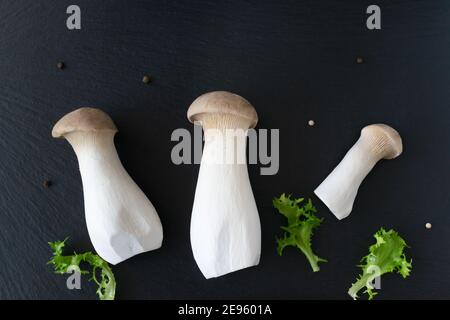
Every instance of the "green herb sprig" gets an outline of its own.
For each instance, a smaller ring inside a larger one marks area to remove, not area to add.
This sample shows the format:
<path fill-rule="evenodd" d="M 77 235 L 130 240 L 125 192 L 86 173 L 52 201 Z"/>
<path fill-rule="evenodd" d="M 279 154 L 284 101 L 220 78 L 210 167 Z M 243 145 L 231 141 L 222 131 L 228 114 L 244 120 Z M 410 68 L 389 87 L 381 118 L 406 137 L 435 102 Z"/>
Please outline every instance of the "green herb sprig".
<path fill-rule="evenodd" d="M 91 252 L 86 252 L 81 254 L 63 255 L 63 250 L 68 239 L 67 237 L 64 241 L 57 241 L 48 243 L 53 251 L 53 255 L 48 263 L 54 266 L 55 273 L 60 274 L 65 274 L 72 270 L 78 270 L 82 274 L 89 274 L 89 270 L 82 270 L 80 266 L 82 262 L 88 263 L 92 268 L 92 277 L 88 280 L 93 280 L 98 285 L 97 294 L 101 300 L 114 300 L 116 287 L 116 282 L 112 271 L 107 262 L 103 260 L 100 256 Z M 100 279 L 98 279 L 96 274 L 97 270 L 100 270 Z"/>
<path fill-rule="evenodd" d="M 319 257 L 312 252 L 311 239 L 315 228 L 319 227 L 323 220 L 314 215 L 317 211 L 310 200 L 301 206 L 300 205 L 304 200 L 304 198 L 294 199 L 289 195 L 282 194 L 279 198 L 273 198 L 273 206 L 287 219 L 288 225 L 281 227 L 285 232 L 283 238 L 278 238 L 277 241 L 278 246 L 277 249 L 279 255 L 281 256 L 284 249 L 289 246 L 296 247 L 303 252 L 310 264 L 314 272 L 320 271 L 319 263 L 328 261 Z"/>
<path fill-rule="evenodd" d="M 375 278 L 387 273 L 397 272 L 404 278 L 410 275 L 412 267 L 412 259 L 408 261 L 404 253 L 404 251 L 407 245 L 404 239 L 393 229 L 386 231 L 382 228 L 374 234 L 376 243 L 369 247 L 369 254 L 362 258 L 360 266 L 362 270 L 362 273 L 357 280 L 351 287 L 347 293 L 354 299 L 358 298 L 357 293 L 364 288 L 369 300 L 373 299 L 377 292 L 374 291 L 375 288 L 371 284 Z"/>

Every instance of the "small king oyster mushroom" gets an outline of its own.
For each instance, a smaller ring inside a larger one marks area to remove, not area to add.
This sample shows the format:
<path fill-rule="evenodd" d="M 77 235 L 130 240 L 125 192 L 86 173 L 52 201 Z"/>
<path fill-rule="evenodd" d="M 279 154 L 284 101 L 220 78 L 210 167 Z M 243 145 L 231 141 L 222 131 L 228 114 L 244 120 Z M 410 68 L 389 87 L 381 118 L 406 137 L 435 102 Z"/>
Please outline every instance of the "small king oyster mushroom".
<path fill-rule="evenodd" d="M 140 253 L 156 249 L 161 247 L 163 236 L 162 226 L 158 214 L 149 200 L 124 169 L 114 146 L 114 136 L 118 130 L 112 120 L 105 112 L 95 108 L 81 108 L 67 114 L 56 123 L 52 131 L 52 136 L 56 138 L 65 138 L 72 146 L 77 156 L 83 185 L 85 212 L 87 227 L 92 243 L 97 253 L 109 263 L 116 264 Z"/>

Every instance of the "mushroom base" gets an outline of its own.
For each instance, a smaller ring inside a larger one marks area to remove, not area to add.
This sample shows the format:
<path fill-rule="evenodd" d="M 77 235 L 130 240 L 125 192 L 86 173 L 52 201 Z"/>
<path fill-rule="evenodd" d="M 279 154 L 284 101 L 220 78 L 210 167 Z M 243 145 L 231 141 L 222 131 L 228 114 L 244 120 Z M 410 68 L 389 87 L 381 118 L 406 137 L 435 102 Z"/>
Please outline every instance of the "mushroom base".
<path fill-rule="evenodd" d="M 314 192 L 318 197 L 330 210 L 339 220 L 343 219 L 351 213 L 358 190 L 361 183 L 380 158 L 374 156 L 367 148 L 361 137 L 348 152 L 339 164 L 315 190 Z"/>
<path fill-rule="evenodd" d="M 90 238 L 97 253 L 110 264 L 117 264 L 135 255 L 161 247 L 163 236 L 162 225 L 154 207 L 142 191 L 123 168 L 114 146 L 114 133 L 79 133 L 69 133 L 66 138 L 72 145 L 77 155 L 83 184 L 86 222 Z"/>
<path fill-rule="evenodd" d="M 246 140 L 245 132 L 243 131 L 235 136 L 237 140 L 236 144 L 229 143 L 223 150 L 223 144 L 219 143 L 219 137 L 207 137 L 198 179 L 191 220 L 191 243 L 194 257 L 202 273 L 207 279 L 221 276 L 234 271 L 257 265 L 260 259 L 261 243 L 261 230 L 259 216 L 250 183 L 246 163 L 223 163 L 223 154 L 230 154 L 231 150 L 245 154 Z"/>

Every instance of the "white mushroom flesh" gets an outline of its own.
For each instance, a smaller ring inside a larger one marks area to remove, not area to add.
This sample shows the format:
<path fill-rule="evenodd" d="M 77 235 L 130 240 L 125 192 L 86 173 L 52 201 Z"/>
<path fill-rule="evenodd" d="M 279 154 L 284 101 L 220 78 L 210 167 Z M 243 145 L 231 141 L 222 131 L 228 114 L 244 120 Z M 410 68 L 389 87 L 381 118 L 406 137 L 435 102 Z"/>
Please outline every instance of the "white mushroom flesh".
<path fill-rule="evenodd" d="M 250 124 L 247 120 L 234 116 L 221 114 L 222 115 L 205 115 L 201 120 L 205 136 L 205 144 L 197 184 L 191 220 L 191 243 L 194 257 L 201 271 L 206 278 L 214 278 L 241 269 L 259 264 L 261 245 L 261 230 L 258 212 L 249 179 L 246 160 L 246 152 L 247 130 Z"/>

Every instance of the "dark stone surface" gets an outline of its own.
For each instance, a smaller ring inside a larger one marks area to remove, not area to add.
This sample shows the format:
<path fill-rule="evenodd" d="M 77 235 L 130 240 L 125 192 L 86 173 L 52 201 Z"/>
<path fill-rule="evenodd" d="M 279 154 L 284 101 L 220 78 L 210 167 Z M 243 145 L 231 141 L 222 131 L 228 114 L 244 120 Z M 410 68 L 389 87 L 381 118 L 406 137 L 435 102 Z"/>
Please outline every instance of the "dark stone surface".
<path fill-rule="evenodd" d="M 83 278 L 81 291 L 68 291 L 65 286 L 65 277 L 53 274 L 46 262 L 51 254 L 46 242 L 71 237 L 70 247 L 79 252 L 92 249 L 85 225 L 82 188 L 75 155 L 67 141 L 51 139 L 51 127 L 61 116 L 79 106 L 98 106 L 110 114 L 120 130 L 115 144 L 126 169 L 155 205 L 163 222 L 165 237 L 162 249 L 137 256 L 113 268 L 118 282 L 117 299 L 218 298 L 250 298 L 347 299 L 347 290 L 359 272 L 356 266 L 373 241 L 372 234 L 381 226 L 397 229 L 409 244 L 414 266 L 411 277 L 405 280 L 396 274 L 383 277 L 379 299 L 450 298 L 450 215 L 449 211 L 450 117 L 450 5 L 448 1 L 376 1 L 382 10 L 382 31 L 368 31 L 365 26 L 367 1 L 292 1 L 280 3 L 265 1 L 75 1 L 82 9 L 82 30 L 69 32 L 65 25 L 67 8 L 73 1 L 31 1 L 17 0 L 0 2 L 0 235 L 0 299 L 96 299 L 94 287 Z M 254 104 L 260 116 L 259 128 L 280 128 L 280 172 L 274 176 L 260 176 L 258 165 L 249 166 L 249 171 L 262 222 L 262 258 L 259 266 L 207 281 L 201 275 L 192 256 L 189 239 L 189 223 L 198 170 L 196 165 L 174 166 L 170 160 L 170 134 L 176 128 L 194 129 L 185 117 L 188 106 L 198 95 L 213 90 L 228 90 L 242 95 Z M 382 121 L 398 129 L 404 139 L 404 153 L 396 160 L 379 163 L 361 187 L 352 215 L 339 222 L 313 194 L 314 190 L 356 140 L 362 126 Z M 330 260 L 319 273 L 313 274 L 303 255 L 294 249 L 287 249 L 283 257 L 277 257 L 274 240 L 283 221 L 271 206 L 271 198 L 283 192 L 312 197 L 325 221 L 312 240 L 317 254 Z M 148 74 L 153 81 L 147 85 L 141 81 Z M 43 180 L 52 180 L 49 188 L 43 187 Z M 315 119 L 316 126 L 308 127 L 308 119 Z M 433 224 L 431 231 L 424 228 L 426 221 Z M 358 56 L 364 57 L 364 64 L 355 63 Z M 55 66 L 60 60 L 64 62 L 64 70 Z"/>

